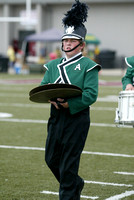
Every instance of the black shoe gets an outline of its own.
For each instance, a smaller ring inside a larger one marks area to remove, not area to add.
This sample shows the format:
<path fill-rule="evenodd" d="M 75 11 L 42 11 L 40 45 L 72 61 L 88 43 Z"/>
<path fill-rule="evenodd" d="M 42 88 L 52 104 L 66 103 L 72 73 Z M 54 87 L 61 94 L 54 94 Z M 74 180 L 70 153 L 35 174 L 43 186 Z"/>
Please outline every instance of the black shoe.
<path fill-rule="evenodd" d="M 75 197 L 74 200 L 80 200 L 80 198 L 81 192 L 84 187 L 84 180 L 82 178 L 80 185 L 79 183 L 78 188 L 76 192 L 77 192 Z"/>

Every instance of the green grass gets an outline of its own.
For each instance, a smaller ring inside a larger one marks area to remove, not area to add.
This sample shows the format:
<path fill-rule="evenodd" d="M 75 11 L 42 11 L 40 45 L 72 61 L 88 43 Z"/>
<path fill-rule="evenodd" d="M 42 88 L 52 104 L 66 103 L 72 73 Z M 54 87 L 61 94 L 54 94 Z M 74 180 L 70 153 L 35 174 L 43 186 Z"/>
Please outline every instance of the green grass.
<path fill-rule="evenodd" d="M 0 200 L 58 200 L 58 196 L 50 194 L 51 195 L 39 193 L 44 190 L 48 191 L 57 192 L 59 185 L 44 161 L 44 150 L 17 149 L 7 148 L 7 146 L 33 147 L 44 148 L 47 135 L 46 131 L 47 127 L 47 123 L 29 122 L 25 121 L 15 122 L 9 121 L 10 119 L 29 120 L 48 120 L 50 109 L 50 104 L 38 104 L 29 101 L 29 96 L 28 94 L 31 89 L 37 86 L 42 79 L 43 75 L 38 74 L 24 75 L 16 75 L 0 74 L 0 81 L 5 80 L 6 84 L 0 83 L 0 112 L 9 113 L 14 115 L 7 121 L 2 121 L 0 117 L 0 145 L 5 145 L 6 148 L 0 148 Z M 111 183 L 126 184 L 122 186 L 105 185 L 92 183 L 85 183 L 85 186 L 82 192 L 82 195 L 87 196 L 98 196 L 98 200 L 104 200 L 109 197 L 124 193 L 127 191 L 134 191 L 134 175 L 124 175 L 113 173 L 116 172 L 129 172 L 134 173 L 134 157 L 128 157 L 104 155 L 96 155 L 92 154 L 82 154 L 81 158 L 79 174 L 87 181 Z M 134 155 L 134 130 L 133 128 L 101 126 L 95 126 L 91 125 L 85 146 L 84 151 L 117 154 Z M 115 114 L 115 110 L 118 105 L 118 102 L 101 102 L 99 100 L 91 106 L 91 123 L 95 123 L 114 124 Z M 99 98 L 111 96 L 117 96 L 122 89 L 121 86 L 99 86 Z M 37 79 L 39 83 L 30 84 L 11 84 L 10 80 L 30 80 Z M 104 76 L 100 75 L 100 80 L 113 81 L 120 81 L 121 77 Z M 134 200 L 134 195 L 122 198 L 124 200 Z M 133 185 L 133 187 L 127 187 L 125 185 Z"/>

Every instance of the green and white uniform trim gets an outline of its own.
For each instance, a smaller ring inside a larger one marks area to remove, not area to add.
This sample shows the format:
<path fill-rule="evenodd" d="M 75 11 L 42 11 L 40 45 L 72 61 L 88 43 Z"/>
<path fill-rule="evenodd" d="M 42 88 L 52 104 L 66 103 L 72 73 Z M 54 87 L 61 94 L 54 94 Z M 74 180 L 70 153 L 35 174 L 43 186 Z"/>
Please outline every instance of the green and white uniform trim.
<path fill-rule="evenodd" d="M 125 61 L 128 66 L 132 68 L 134 68 L 134 56 L 130 57 L 125 57 Z"/>
<path fill-rule="evenodd" d="M 128 67 L 126 71 L 126 73 L 122 79 L 123 89 L 124 91 L 125 89 L 127 84 L 132 84 L 134 87 L 134 56 L 130 56 L 132 57 L 126 57 L 125 60 L 126 64 Z"/>
<path fill-rule="evenodd" d="M 47 70 L 41 83 L 41 85 L 47 84 L 50 83 L 63 83 L 72 84 L 77 86 L 81 88 L 83 92 L 82 91 L 82 96 L 71 98 L 67 100 L 69 105 L 70 113 L 73 114 L 79 112 L 88 107 L 96 101 L 98 94 L 98 72 L 100 69 L 102 67 L 90 59 L 83 56 L 82 57 L 82 53 L 80 53 L 70 59 L 66 60 L 63 58 L 56 59 L 51 61 L 45 65 L 44 66 Z"/>

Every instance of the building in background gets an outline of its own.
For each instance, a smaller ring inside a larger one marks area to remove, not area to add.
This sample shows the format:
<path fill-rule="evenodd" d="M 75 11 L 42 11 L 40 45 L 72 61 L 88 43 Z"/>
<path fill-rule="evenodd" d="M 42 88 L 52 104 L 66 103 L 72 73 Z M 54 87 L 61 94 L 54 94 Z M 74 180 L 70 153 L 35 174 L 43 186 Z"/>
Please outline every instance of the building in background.
<path fill-rule="evenodd" d="M 61 21 L 63 17 L 66 12 L 71 6 L 74 1 L 72 0 L 18 0 L 0 0 L 0 54 L 6 54 L 7 49 L 9 44 L 13 44 L 16 51 L 22 47 L 22 42 L 27 34 L 37 33 L 52 28 L 56 28 L 63 31 L 63 27 Z M 130 56 L 134 54 L 134 38 L 133 40 L 134 32 L 134 0 L 85 0 L 81 0 L 88 4 L 90 8 L 89 11 L 89 16 L 86 25 L 88 33 L 96 35 L 100 39 L 101 43 L 99 47 L 101 51 L 102 50 L 108 50 L 115 51 L 117 56 Z M 31 2 L 30 9 L 30 21 L 26 20 L 22 21 L 16 19 L 21 17 L 25 17 L 27 13 L 26 6 L 27 2 Z M 34 53 L 35 42 L 29 44 L 29 49 L 32 55 L 36 54 Z M 51 43 L 50 47 L 57 48 L 56 44 L 52 45 Z M 13 17 L 12 21 L 11 23 L 8 17 Z M 13 19 L 17 20 L 13 22 Z"/>

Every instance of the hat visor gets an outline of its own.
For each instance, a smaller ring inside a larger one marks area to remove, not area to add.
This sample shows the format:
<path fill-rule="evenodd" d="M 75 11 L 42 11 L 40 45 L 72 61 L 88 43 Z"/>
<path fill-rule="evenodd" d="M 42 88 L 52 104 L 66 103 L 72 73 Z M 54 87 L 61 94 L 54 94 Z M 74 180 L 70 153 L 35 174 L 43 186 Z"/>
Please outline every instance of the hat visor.
<path fill-rule="evenodd" d="M 69 35 L 63 35 L 62 40 L 67 39 L 78 39 L 78 40 L 82 39 L 83 41 L 83 38 L 79 36 L 75 35 L 67 34 Z"/>

